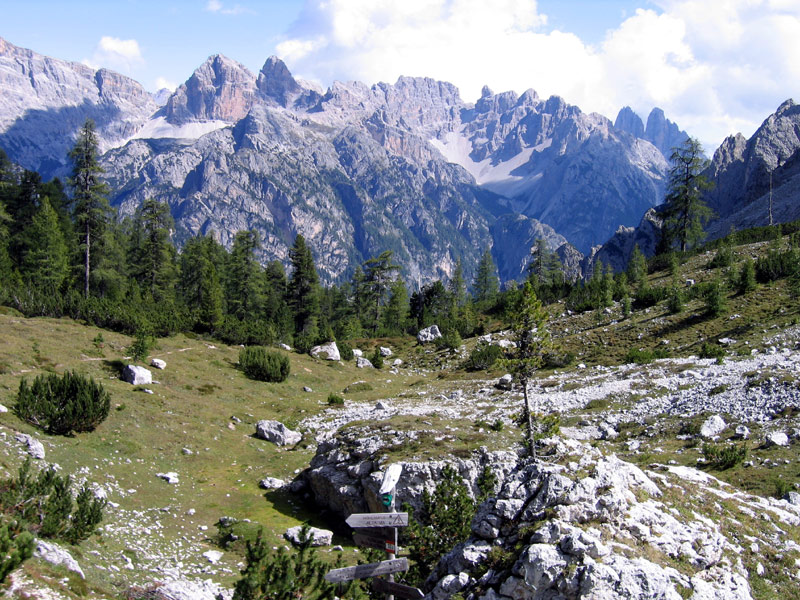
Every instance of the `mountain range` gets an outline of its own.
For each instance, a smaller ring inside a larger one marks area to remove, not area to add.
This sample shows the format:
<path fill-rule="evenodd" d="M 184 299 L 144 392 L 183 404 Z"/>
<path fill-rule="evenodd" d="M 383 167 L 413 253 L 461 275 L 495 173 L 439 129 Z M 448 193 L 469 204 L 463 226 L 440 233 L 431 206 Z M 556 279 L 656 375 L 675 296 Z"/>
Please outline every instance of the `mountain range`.
<path fill-rule="evenodd" d="M 0 39 L 0 145 L 13 161 L 46 177 L 68 175 L 67 152 L 86 117 L 96 121 L 103 166 L 112 192 L 111 201 L 123 216 L 133 214 L 146 197 L 168 203 L 176 222 L 174 237 L 179 246 L 192 235 L 212 234 L 229 247 L 237 231 L 253 228 L 261 239 L 260 260 L 288 262 L 288 250 L 298 232 L 306 237 L 324 281 L 342 280 L 363 260 L 391 248 L 406 280 L 417 285 L 451 275 L 460 259 L 469 278 L 484 249 L 490 246 L 502 280 L 522 278 L 537 237 L 574 265 L 618 232 L 632 231 L 647 211 L 662 202 L 670 149 L 688 136 L 655 108 L 645 123 L 628 107 L 622 109 L 613 123 L 603 115 L 585 113 L 556 96 L 542 99 L 533 91 L 495 93 L 485 86 L 476 103 L 463 102 L 455 85 L 427 78 L 401 77 L 394 83 L 335 82 L 326 90 L 293 77 L 281 59 L 269 57 L 258 75 L 223 55 L 210 56 L 174 93 L 151 95 L 135 80 L 110 71 L 45 57 Z M 764 185 L 760 171 L 734 166 L 753 157 L 775 157 L 776 181 L 793 177 L 793 141 L 781 152 L 769 153 L 770 143 L 748 144 L 741 135 L 715 154 L 716 174 L 732 179 L 731 190 L 744 177 L 753 193 Z M 712 203 L 728 206 L 723 184 Z"/>

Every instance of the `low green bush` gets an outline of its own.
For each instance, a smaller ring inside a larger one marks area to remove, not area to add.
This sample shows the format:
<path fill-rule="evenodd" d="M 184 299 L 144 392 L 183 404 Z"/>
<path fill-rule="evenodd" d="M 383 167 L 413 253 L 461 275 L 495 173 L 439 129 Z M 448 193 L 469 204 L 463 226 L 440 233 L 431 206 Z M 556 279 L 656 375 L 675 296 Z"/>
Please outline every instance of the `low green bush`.
<path fill-rule="evenodd" d="M 669 355 L 668 351 L 661 349 L 654 350 L 644 349 L 630 348 L 627 352 L 623 360 L 624 364 L 647 364 L 656 359 L 667 358 Z"/>
<path fill-rule="evenodd" d="M 68 435 L 73 432 L 92 432 L 108 415 L 110 407 L 110 396 L 99 383 L 88 377 L 74 372 L 67 372 L 60 376 L 56 374 L 41 375 L 36 377 L 30 387 L 24 378 L 20 383 L 14 411 L 20 419 L 30 423 L 50 434 L 61 435 Z"/>
<path fill-rule="evenodd" d="M 706 342 L 704 342 L 699 351 L 699 358 L 706 359 L 721 359 L 726 356 L 726 352 L 724 348 L 717 344 Z"/>
<path fill-rule="evenodd" d="M 352 347 L 346 342 L 340 342 L 337 344 L 340 354 L 340 358 L 344 361 L 350 361 L 354 359 L 354 353 Z"/>
<path fill-rule="evenodd" d="M 328 396 L 327 401 L 328 405 L 344 405 L 344 398 L 341 396 L 332 392 Z"/>
<path fill-rule="evenodd" d="M 276 352 L 272 352 L 261 346 L 255 346 L 242 349 L 239 354 L 239 364 L 245 374 L 248 378 L 260 381 L 273 382 L 277 383 L 285 381 L 288 377 L 290 372 L 290 365 L 288 357 Z"/>
<path fill-rule="evenodd" d="M 503 358 L 503 351 L 499 346 L 486 344 L 478 344 L 472 351 L 464 364 L 464 368 L 469 371 L 477 371 L 490 369 L 497 359 Z"/>
<path fill-rule="evenodd" d="M 361 381 L 359 382 L 355 382 L 347 386 L 343 391 L 343 393 L 349 393 L 366 391 L 370 391 L 374 389 L 372 385 L 366 382 Z"/>
<path fill-rule="evenodd" d="M 746 459 L 748 450 L 745 442 L 739 446 L 732 444 L 721 446 L 709 443 L 704 443 L 702 447 L 702 452 L 705 459 L 710 466 L 719 470 L 726 470 L 734 467 L 740 464 Z"/>

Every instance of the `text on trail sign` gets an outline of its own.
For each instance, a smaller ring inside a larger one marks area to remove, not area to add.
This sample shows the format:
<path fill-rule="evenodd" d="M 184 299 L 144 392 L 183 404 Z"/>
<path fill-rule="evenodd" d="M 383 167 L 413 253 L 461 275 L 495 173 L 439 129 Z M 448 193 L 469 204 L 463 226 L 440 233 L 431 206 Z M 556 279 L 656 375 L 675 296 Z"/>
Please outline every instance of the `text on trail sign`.
<path fill-rule="evenodd" d="M 356 513 L 352 514 L 346 519 L 346 523 L 353 528 L 376 527 L 404 527 L 408 525 L 408 512 L 400 512 L 398 513 Z"/>

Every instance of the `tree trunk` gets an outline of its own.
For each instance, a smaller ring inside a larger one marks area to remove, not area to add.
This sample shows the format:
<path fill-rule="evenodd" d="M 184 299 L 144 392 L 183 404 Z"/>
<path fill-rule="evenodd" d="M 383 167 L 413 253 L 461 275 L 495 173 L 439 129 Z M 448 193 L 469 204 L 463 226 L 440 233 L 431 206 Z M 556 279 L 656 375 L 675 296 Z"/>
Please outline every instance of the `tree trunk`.
<path fill-rule="evenodd" d="M 90 226 L 87 219 L 85 235 L 85 257 L 84 290 L 85 298 L 89 298 L 90 267 L 90 243 L 91 239 L 90 232 Z"/>
<path fill-rule="evenodd" d="M 526 380 L 522 382 L 524 401 L 525 410 L 527 417 L 528 432 L 527 433 L 529 446 L 534 460 L 536 460 L 536 447 L 535 442 L 534 421 L 533 412 L 530 403 L 530 399 L 528 393 L 528 382 Z"/>

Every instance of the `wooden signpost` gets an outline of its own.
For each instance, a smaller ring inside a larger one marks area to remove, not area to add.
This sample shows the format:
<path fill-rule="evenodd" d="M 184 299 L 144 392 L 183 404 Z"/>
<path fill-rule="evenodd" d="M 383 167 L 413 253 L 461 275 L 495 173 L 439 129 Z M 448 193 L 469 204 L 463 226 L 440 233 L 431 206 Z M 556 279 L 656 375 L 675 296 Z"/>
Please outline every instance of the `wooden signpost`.
<path fill-rule="evenodd" d="M 325 575 L 325 579 L 332 583 L 339 583 L 356 579 L 362 579 L 381 575 L 385 575 L 408 570 L 408 563 L 406 558 L 398 558 L 379 562 L 336 569 L 330 571 Z"/>
<path fill-rule="evenodd" d="M 383 513 L 352 513 L 345 522 L 356 530 L 353 535 L 354 542 L 360 546 L 385 551 L 390 559 L 380 562 L 331 570 L 324 578 L 331 583 L 338 583 L 382 575 L 386 575 L 387 579 L 376 578 L 372 582 L 372 589 L 379 593 L 386 593 L 388 600 L 392 600 L 396 597 L 401 599 L 418 600 L 424 596 L 420 589 L 394 582 L 393 574 L 408 570 L 407 558 L 395 558 L 399 550 L 398 541 L 398 527 L 408 526 L 408 512 L 395 512 L 395 499 L 396 487 L 402 471 L 402 465 L 394 464 L 389 466 L 385 472 L 378 494 L 381 501 L 389 512 Z"/>
<path fill-rule="evenodd" d="M 391 594 L 397 597 L 412 600 L 417 600 L 424 597 L 422 591 L 417 588 L 389 581 L 385 579 L 377 578 L 371 582 L 372 589 L 379 593 L 384 593 Z"/>
<path fill-rule="evenodd" d="M 394 513 L 355 513 L 350 515 L 345 522 L 349 525 L 354 528 L 391 527 L 404 527 L 408 525 L 408 513 Z"/>

